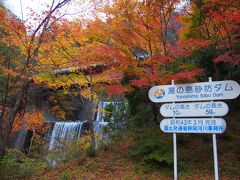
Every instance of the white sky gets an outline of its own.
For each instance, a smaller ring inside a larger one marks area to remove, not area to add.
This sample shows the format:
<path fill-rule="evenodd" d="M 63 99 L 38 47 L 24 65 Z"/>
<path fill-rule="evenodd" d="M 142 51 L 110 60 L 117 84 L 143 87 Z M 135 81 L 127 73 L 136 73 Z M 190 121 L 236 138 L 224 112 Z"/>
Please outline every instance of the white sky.
<path fill-rule="evenodd" d="M 20 18 L 24 20 L 26 20 L 27 16 L 28 13 L 30 12 L 29 9 L 30 8 L 37 12 L 39 12 L 45 2 L 46 3 L 50 1 L 48 0 L 5 0 L 5 5 L 16 15 Z M 22 12 L 21 9 L 21 3 L 22 5 Z M 23 12 L 23 16 L 22 18 L 22 14 Z"/>
<path fill-rule="evenodd" d="M 27 20 L 28 18 L 28 14 L 30 13 L 30 9 L 32 9 L 34 12 L 39 13 L 43 10 L 47 10 L 46 7 L 47 4 L 51 4 L 52 0 L 4 0 L 5 5 L 16 15 L 21 19 L 23 20 Z M 84 17 L 89 16 L 90 11 L 91 7 L 92 7 L 90 3 L 86 3 L 80 7 L 81 0 L 72 0 L 72 2 L 70 6 L 65 6 L 64 9 L 67 10 L 70 15 L 65 16 L 69 19 L 73 19 L 79 17 Z M 85 14 L 87 13 L 88 15 Z"/>
<path fill-rule="evenodd" d="M 43 10 L 47 10 L 46 8 L 46 4 L 50 4 L 53 0 L 3 0 L 3 1 L 8 8 L 16 15 L 21 19 L 25 21 L 29 20 L 27 15 L 30 13 L 30 9 L 34 10 L 36 13 L 40 13 L 42 9 Z M 93 0 L 75 0 L 71 0 L 71 5 L 67 7 L 63 7 L 68 11 L 70 15 L 64 16 L 68 19 L 71 20 L 77 18 L 83 18 L 94 19 L 94 15 L 95 15 L 93 11 L 94 9 Z M 176 8 L 182 9 L 184 5 L 186 5 L 188 1 L 189 0 L 181 0 L 181 1 L 180 5 Z M 105 15 L 101 13 L 98 14 L 101 19 L 105 19 Z M 105 1 L 107 2 L 111 2 L 111 0 L 109 1 Z M 99 0 L 94 0 L 96 2 Z M 82 4 L 84 5 L 79 5 Z"/>

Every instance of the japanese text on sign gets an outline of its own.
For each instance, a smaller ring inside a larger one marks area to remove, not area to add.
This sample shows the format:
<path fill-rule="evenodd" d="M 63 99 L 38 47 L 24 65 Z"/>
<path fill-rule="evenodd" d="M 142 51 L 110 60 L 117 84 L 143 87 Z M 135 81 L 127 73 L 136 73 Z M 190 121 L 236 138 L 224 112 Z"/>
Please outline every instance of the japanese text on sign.
<path fill-rule="evenodd" d="M 240 87 L 238 83 L 234 81 L 230 80 L 228 81 L 222 81 L 206 82 L 187 84 L 168 85 L 158 86 L 152 87 L 149 92 L 149 97 L 151 101 L 156 102 L 163 102 L 184 101 L 206 100 L 227 99 L 233 99 L 239 96 L 240 92 Z"/>
<path fill-rule="evenodd" d="M 160 127 L 163 132 L 172 133 L 222 133 L 225 131 L 226 127 L 226 122 L 221 118 L 197 118 L 193 119 L 189 118 L 184 118 L 186 119 L 163 119 L 160 124 Z"/>
<path fill-rule="evenodd" d="M 173 104 L 171 103 L 163 104 L 160 109 L 160 112 L 163 116 L 168 117 L 192 117 L 211 116 L 223 116 L 227 114 L 229 109 L 226 103 L 220 101 L 217 101 L 213 102 L 201 102 L 181 103 L 177 103 Z"/>

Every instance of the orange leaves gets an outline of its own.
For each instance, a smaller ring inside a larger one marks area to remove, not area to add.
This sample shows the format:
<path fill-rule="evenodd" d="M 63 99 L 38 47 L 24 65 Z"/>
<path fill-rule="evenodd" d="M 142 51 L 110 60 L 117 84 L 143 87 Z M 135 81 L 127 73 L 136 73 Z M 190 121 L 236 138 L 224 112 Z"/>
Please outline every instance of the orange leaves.
<path fill-rule="evenodd" d="M 103 43 L 107 43 L 107 42 L 109 39 L 109 33 L 105 33 L 108 31 L 108 25 L 99 19 L 97 19 L 93 21 L 89 21 L 87 25 L 87 27 L 84 31 L 84 35 L 86 39 L 87 36 L 87 39 L 94 41 L 102 42 Z"/>
<path fill-rule="evenodd" d="M 221 23 L 221 22 L 230 23 L 237 23 L 240 21 L 239 18 L 239 6 L 240 4 L 238 0 L 230 0 L 226 1 L 216 0 L 209 0 L 209 2 L 205 4 L 204 9 L 209 9 L 207 15 L 210 19 L 211 17 L 213 21 Z"/>
<path fill-rule="evenodd" d="M 137 80 L 130 81 L 130 85 L 145 86 L 165 81 L 163 80 L 177 71 L 171 73 L 171 64 L 175 63 L 176 58 L 183 55 L 188 55 L 200 48 L 207 46 L 208 43 L 194 40 L 175 42 L 175 34 L 171 35 L 170 30 L 174 29 L 176 18 L 174 13 L 174 8 L 178 1 L 158 1 L 152 3 L 130 0 L 132 1 L 115 1 L 112 5 L 105 8 L 106 17 L 106 22 L 99 19 L 82 23 L 81 21 L 69 22 L 66 20 L 54 25 L 47 33 L 49 39 L 45 39 L 46 45 L 40 49 L 42 53 L 38 59 L 42 66 L 47 66 L 56 70 L 71 67 L 78 67 L 77 71 L 69 71 L 68 75 L 64 76 L 51 77 L 42 77 L 38 79 L 42 81 L 45 78 L 47 83 L 52 87 L 69 87 L 73 84 L 77 84 L 86 89 L 95 85 L 106 84 L 112 84 L 112 87 L 108 86 L 108 91 L 112 94 L 125 92 L 129 92 L 129 88 L 120 86 L 120 82 L 124 74 L 132 74 Z M 192 78 L 192 74 L 182 74 L 176 75 L 176 78 Z M 170 39 L 173 38 L 175 46 L 170 46 Z M 130 50 L 137 46 L 136 55 Z"/>
<path fill-rule="evenodd" d="M 204 41 L 196 39 L 190 39 L 186 40 L 181 40 L 176 43 L 177 44 L 173 46 L 169 46 L 169 51 L 171 55 L 175 57 L 182 56 L 188 56 L 192 54 L 195 51 L 208 46 L 210 45 L 210 41 Z"/>
<path fill-rule="evenodd" d="M 120 70 L 114 70 L 116 71 L 111 71 L 109 74 L 109 75 L 111 79 L 120 81 L 123 77 L 123 72 Z"/>
<path fill-rule="evenodd" d="M 0 55 L 0 63 L 5 61 L 6 59 L 4 56 Z"/>
<path fill-rule="evenodd" d="M 78 57 L 76 57 L 69 63 L 72 64 L 74 66 L 84 66 L 88 67 L 95 64 L 99 64 L 112 65 L 117 63 L 121 63 L 125 58 L 124 54 L 113 47 L 112 47 L 109 45 L 97 42 L 94 42 L 90 44 L 87 44 L 79 50 L 76 52 Z"/>
<path fill-rule="evenodd" d="M 169 56 L 165 55 L 152 55 L 149 60 L 146 61 L 146 64 L 154 66 L 157 68 L 158 67 L 161 65 L 165 64 L 166 63 L 171 63 L 175 61 Z M 144 63 L 145 65 L 145 62 Z"/>
<path fill-rule="evenodd" d="M 0 70 L 1 68 L 1 73 L 5 74 L 3 75 L 8 75 L 12 77 L 17 77 L 21 74 L 17 72 L 15 72 L 15 71 L 11 69 L 3 68 L 1 66 Z"/>
<path fill-rule="evenodd" d="M 6 35 L 1 37 L 3 42 L 8 45 L 11 46 L 21 46 L 21 44 L 23 49 L 24 44 L 26 47 L 26 43 L 24 38 L 26 37 L 25 31 L 25 27 L 23 23 L 16 18 L 9 15 L 7 15 L 7 13 L 4 9 L 0 7 L 0 17 L 1 15 L 0 22 L 0 27 Z"/>
<path fill-rule="evenodd" d="M 114 69 L 110 69 L 108 70 L 104 70 L 101 74 L 97 74 L 93 76 L 97 79 L 99 79 L 98 83 L 99 81 L 99 83 L 103 82 L 110 83 L 115 83 L 120 81 L 123 77 L 123 72 L 120 70 Z"/>
<path fill-rule="evenodd" d="M 60 75 L 56 77 L 44 76 L 38 76 L 37 80 L 41 81 L 45 79 L 48 85 L 55 88 L 62 87 L 66 88 L 71 87 L 72 84 L 76 84 L 80 86 L 82 91 L 78 92 L 85 97 L 90 97 L 89 88 L 94 86 L 99 87 L 100 84 L 114 84 L 119 83 L 123 76 L 123 71 L 128 68 L 129 62 L 128 58 L 124 52 L 120 50 L 113 44 L 111 40 L 107 38 L 108 34 L 105 27 L 107 24 L 98 20 L 94 22 L 89 22 L 90 24 L 83 28 L 78 23 L 65 21 L 55 25 L 50 35 L 54 38 L 46 46 L 42 48 L 42 51 L 46 51 L 47 53 L 41 55 L 40 60 L 43 66 L 47 62 L 46 59 L 52 61 L 53 68 L 58 69 L 70 69 L 66 74 L 59 73 Z"/>
<path fill-rule="evenodd" d="M 42 112 L 38 111 L 35 111 L 31 112 L 26 112 L 22 118 L 19 113 L 15 120 L 13 126 L 13 130 L 19 130 L 19 128 L 24 127 L 26 129 L 40 129 L 41 127 L 44 123 L 44 118 Z"/>
<path fill-rule="evenodd" d="M 132 90 L 131 88 L 117 84 L 115 85 L 108 85 L 106 88 L 107 93 L 110 95 L 122 94 L 127 92 L 131 92 Z"/>
<path fill-rule="evenodd" d="M 168 77 L 169 81 L 173 79 L 173 80 L 178 81 L 183 80 L 187 80 L 194 81 L 196 77 L 202 75 L 204 73 L 202 69 L 194 69 L 192 70 L 187 71 L 183 72 L 180 72 L 175 74 Z"/>
<path fill-rule="evenodd" d="M 231 0 L 227 1 L 215 0 L 209 0 L 209 3 L 205 5 L 205 9 L 209 9 L 209 10 L 206 17 L 206 21 L 210 21 L 211 29 L 209 28 L 211 33 L 213 33 L 213 37 L 211 37 L 216 45 L 218 51 L 219 49 L 220 51 L 220 55 L 214 59 L 214 63 L 227 62 L 233 64 L 233 65 L 240 64 L 239 50 L 239 46 L 236 44 L 239 44 L 239 34 L 240 26 L 239 28 L 240 18 L 240 13 L 239 9 L 240 3 L 238 0 Z"/>
<path fill-rule="evenodd" d="M 141 79 L 136 80 L 132 80 L 130 84 L 134 86 L 141 87 L 148 87 L 150 84 L 150 78 L 144 77 L 139 78 Z"/>

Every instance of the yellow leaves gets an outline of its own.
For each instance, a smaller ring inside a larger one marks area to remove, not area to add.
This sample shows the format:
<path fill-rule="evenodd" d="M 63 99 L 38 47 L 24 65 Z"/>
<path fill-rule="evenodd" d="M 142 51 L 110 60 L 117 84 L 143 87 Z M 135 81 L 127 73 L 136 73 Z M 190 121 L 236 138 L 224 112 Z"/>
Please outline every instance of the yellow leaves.
<path fill-rule="evenodd" d="M 81 92 L 80 92 L 82 96 L 82 97 L 86 98 L 90 98 L 91 97 L 91 93 L 90 93 L 89 89 L 83 89 L 85 90 L 81 90 Z"/>
<path fill-rule="evenodd" d="M 45 73 L 41 73 L 43 74 L 39 74 L 33 77 L 33 81 L 37 84 L 43 84 L 41 83 L 48 84 L 50 87 L 51 85 L 53 82 L 52 82 L 54 79 L 55 75 L 53 74 Z"/>
<path fill-rule="evenodd" d="M 3 36 L 1 36 L 1 41 L 9 46 L 15 47 L 19 47 L 20 52 L 24 54 L 25 53 L 28 45 L 26 31 L 24 24 L 18 19 L 12 16 L 8 15 L 6 11 L 2 8 L 0 8 L 0 27 L 2 32 L 7 33 Z"/>
<path fill-rule="evenodd" d="M 93 91 L 91 92 L 90 88 L 83 88 L 85 89 L 81 89 L 79 93 L 81 94 L 81 96 L 88 99 L 93 97 L 93 99 L 96 99 L 97 98 L 97 94 Z"/>
<path fill-rule="evenodd" d="M 17 130 L 22 127 L 23 127 L 27 129 L 34 129 L 41 130 L 42 126 L 45 122 L 44 121 L 44 117 L 41 111 L 34 111 L 30 112 L 25 112 L 24 116 L 22 118 L 19 113 L 15 120 L 13 126 L 13 130 Z"/>
<path fill-rule="evenodd" d="M 186 63 L 181 65 L 180 64 L 179 69 L 182 71 L 188 71 L 192 70 L 196 68 L 193 64 L 189 63 Z"/>
<path fill-rule="evenodd" d="M 9 75 L 13 77 L 15 77 L 19 76 L 19 73 L 16 72 L 11 69 L 4 68 L 0 68 L 1 69 L 1 73 L 6 74 L 4 75 Z"/>
<path fill-rule="evenodd" d="M 80 148 L 84 151 L 82 152 L 87 152 L 90 147 L 91 138 L 90 135 L 86 135 L 86 136 L 81 137 L 79 141 L 80 141 Z"/>
<path fill-rule="evenodd" d="M 112 27 L 105 23 L 99 20 L 95 21 L 90 23 L 83 29 L 79 23 L 80 22 L 69 22 L 67 21 L 54 25 L 49 34 L 50 39 L 46 39 L 45 45 L 41 47 L 41 53 L 37 59 L 40 67 L 44 67 L 47 66 L 47 71 L 51 71 L 51 69 L 55 69 L 55 74 L 47 73 L 38 75 L 33 79 L 37 83 L 44 83 L 53 89 L 63 88 L 65 93 L 69 93 L 68 89 L 73 85 L 79 86 L 81 95 L 88 98 L 92 95 L 89 92 L 89 87 L 95 87 L 101 84 L 119 82 L 123 76 L 123 71 L 127 69 L 130 61 L 128 57 L 131 55 L 126 46 L 117 46 L 120 44 L 115 41 L 110 39 Z M 67 73 L 60 73 L 61 69 L 68 69 Z M 119 23 L 125 23 L 123 18 Z M 116 26 L 116 30 L 123 26 Z"/>
<path fill-rule="evenodd" d="M 50 112 L 54 114 L 58 119 L 62 120 L 66 119 L 65 116 L 66 118 L 66 113 L 58 106 L 55 106 L 51 107 L 51 108 Z"/>

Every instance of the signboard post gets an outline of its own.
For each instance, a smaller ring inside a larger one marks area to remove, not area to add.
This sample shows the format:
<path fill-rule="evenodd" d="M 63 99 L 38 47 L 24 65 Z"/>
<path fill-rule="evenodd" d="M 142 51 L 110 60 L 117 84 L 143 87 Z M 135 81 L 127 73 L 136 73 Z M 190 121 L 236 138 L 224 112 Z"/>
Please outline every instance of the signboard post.
<path fill-rule="evenodd" d="M 240 94 L 240 85 L 236 82 L 231 80 L 221 81 L 216 81 L 212 82 L 212 78 L 210 77 L 208 82 L 195 83 L 185 84 L 179 84 L 175 85 L 173 79 L 171 85 L 165 85 L 152 87 L 149 91 L 148 96 L 152 102 L 170 102 L 172 103 L 163 104 L 160 109 L 161 114 L 166 117 L 171 117 L 173 118 L 163 119 L 160 124 L 160 129 L 164 132 L 169 133 L 173 133 L 174 166 L 174 180 L 177 180 L 177 140 L 176 133 L 207 133 L 212 134 L 213 140 L 214 168 L 215 180 L 219 180 L 218 173 L 217 144 L 216 139 L 216 134 L 220 134 L 224 132 L 226 128 L 226 123 L 224 119 L 220 118 L 213 118 L 219 116 L 223 116 L 227 114 L 229 110 L 227 104 L 221 101 L 211 101 L 213 100 L 232 99 L 237 98 Z M 174 103 L 177 102 L 182 102 L 186 101 L 209 101 L 207 102 Z M 193 117 L 191 118 L 177 118 L 179 117 Z M 200 118 L 192 118 L 194 117 L 202 117 Z"/>
<path fill-rule="evenodd" d="M 173 133 L 173 143 L 174 157 L 174 180 L 177 180 L 178 176 L 177 175 L 177 138 L 176 133 Z M 172 85 L 174 85 L 174 80 L 172 80 Z M 172 104 L 174 105 L 174 101 Z M 175 118 L 175 116 L 172 117 Z"/>
<path fill-rule="evenodd" d="M 213 143 L 213 147 L 214 161 L 214 170 L 215 180 L 218 180 L 219 179 L 218 170 L 218 164 L 217 149 L 217 144 L 216 135 L 214 132 L 212 136 Z M 212 82 L 212 77 L 209 77 L 209 82 Z M 212 100 L 211 102 L 213 102 Z M 213 116 L 212 118 L 214 118 Z"/>

